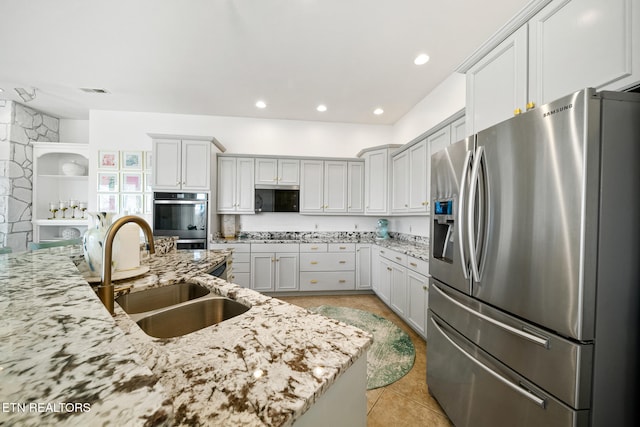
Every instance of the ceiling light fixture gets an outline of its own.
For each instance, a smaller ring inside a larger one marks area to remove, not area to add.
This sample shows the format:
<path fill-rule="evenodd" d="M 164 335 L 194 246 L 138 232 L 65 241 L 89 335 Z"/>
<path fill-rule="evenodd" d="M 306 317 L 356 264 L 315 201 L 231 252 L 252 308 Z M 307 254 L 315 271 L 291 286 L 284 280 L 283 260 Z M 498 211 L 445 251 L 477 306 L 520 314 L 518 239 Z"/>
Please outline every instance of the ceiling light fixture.
<path fill-rule="evenodd" d="M 263 109 L 267 106 L 265 102 L 261 100 L 260 100 L 256 102 L 255 106 L 260 109 Z"/>
<path fill-rule="evenodd" d="M 31 101 L 36 98 L 36 89 L 32 87 L 30 91 L 24 88 L 15 88 L 15 90 L 25 103 Z"/>
<path fill-rule="evenodd" d="M 378 115 L 380 115 L 384 113 L 384 110 L 381 108 L 376 108 L 373 112 L 373 114 Z"/>
<path fill-rule="evenodd" d="M 316 109 L 317 109 L 318 112 L 323 112 L 327 111 L 327 109 L 326 105 L 322 104 L 318 105 Z"/>
<path fill-rule="evenodd" d="M 429 60 L 430 58 L 428 55 L 423 53 L 424 54 L 419 54 L 414 60 L 414 64 L 417 65 L 422 65 L 426 64 Z"/>

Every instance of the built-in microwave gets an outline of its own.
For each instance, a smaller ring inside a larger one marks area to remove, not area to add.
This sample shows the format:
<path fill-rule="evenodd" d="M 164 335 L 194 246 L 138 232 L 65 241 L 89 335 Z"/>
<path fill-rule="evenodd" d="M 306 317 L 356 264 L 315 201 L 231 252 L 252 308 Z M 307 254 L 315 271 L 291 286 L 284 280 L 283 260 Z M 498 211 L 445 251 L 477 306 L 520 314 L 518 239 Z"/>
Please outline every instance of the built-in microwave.
<path fill-rule="evenodd" d="M 262 188 L 256 187 L 255 192 L 255 212 L 299 212 L 299 190 L 297 187 L 285 188 Z"/>

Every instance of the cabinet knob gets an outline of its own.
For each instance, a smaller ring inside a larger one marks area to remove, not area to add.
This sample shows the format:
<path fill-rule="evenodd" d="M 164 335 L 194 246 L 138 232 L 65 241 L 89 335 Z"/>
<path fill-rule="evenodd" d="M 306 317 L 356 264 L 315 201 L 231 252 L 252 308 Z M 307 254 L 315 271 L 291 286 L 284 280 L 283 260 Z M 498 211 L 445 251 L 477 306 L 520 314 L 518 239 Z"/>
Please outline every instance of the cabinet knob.
<path fill-rule="evenodd" d="M 535 104 L 534 102 L 530 102 L 526 104 L 526 111 L 528 111 L 535 108 Z"/>
<path fill-rule="evenodd" d="M 520 115 L 522 112 L 523 111 L 519 108 L 516 108 L 514 111 L 514 116 Z"/>
<path fill-rule="evenodd" d="M 405 204 L 404 207 L 408 207 L 408 204 Z"/>
<path fill-rule="evenodd" d="M 428 289 L 426 285 L 423 285 L 423 290 L 427 290 Z"/>
<path fill-rule="evenodd" d="M 426 200 L 425 202 L 422 202 L 422 206 L 426 206 L 427 204 Z"/>
<path fill-rule="evenodd" d="M 387 268 L 388 271 L 392 271 L 392 268 L 388 267 Z"/>

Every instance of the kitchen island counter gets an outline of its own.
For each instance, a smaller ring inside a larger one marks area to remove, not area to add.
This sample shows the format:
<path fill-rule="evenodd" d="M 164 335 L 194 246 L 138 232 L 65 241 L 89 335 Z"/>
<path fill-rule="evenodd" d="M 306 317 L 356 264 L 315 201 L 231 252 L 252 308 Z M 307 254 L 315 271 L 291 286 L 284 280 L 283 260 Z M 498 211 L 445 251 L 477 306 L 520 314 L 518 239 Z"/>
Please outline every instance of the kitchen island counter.
<path fill-rule="evenodd" d="M 303 416 L 351 366 L 362 361 L 372 339 L 363 331 L 202 273 L 228 254 L 214 251 L 180 251 L 149 259 L 150 272 L 129 282 L 135 291 L 150 287 L 167 285 L 187 278 L 251 307 L 245 314 L 181 337 L 162 339 L 148 337 L 117 305 L 115 318 L 109 315 L 71 260 L 73 249 L 62 248 L 56 252 L 50 250 L 0 256 L 0 309 L 3 313 L 2 340 L 0 348 L 3 381 L 0 386 L 0 401 L 5 402 L 90 402 L 90 412 L 56 413 L 0 412 L 0 422 L 28 425 L 87 425 L 108 421 L 116 425 L 175 424 L 287 426 Z"/>

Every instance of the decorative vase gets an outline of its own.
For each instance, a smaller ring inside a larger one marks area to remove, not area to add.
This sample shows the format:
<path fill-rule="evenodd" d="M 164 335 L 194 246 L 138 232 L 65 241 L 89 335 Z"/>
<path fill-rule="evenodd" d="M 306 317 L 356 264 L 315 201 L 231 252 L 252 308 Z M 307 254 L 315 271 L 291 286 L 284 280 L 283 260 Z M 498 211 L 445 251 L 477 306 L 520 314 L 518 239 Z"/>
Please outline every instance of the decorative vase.
<path fill-rule="evenodd" d="M 376 231 L 376 239 L 383 240 L 389 239 L 388 230 L 388 220 L 386 219 L 379 219 L 377 224 Z"/>
<path fill-rule="evenodd" d="M 112 222 L 115 213 L 107 212 L 88 212 L 89 216 L 93 219 L 93 225 L 88 227 L 87 231 L 83 234 L 83 250 L 84 258 L 90 269 L 95 275 L 101 275 L 103 258 L 103 247 L 106 234 Z M 117 254 L 119 247 L 119 240 L 117 235 L 113 242 L 112 253 L 111 272 L 113 273 L 116 269 L 116 264 Z"/>

